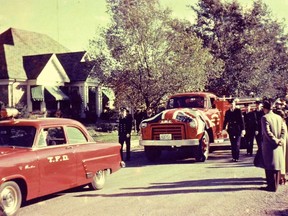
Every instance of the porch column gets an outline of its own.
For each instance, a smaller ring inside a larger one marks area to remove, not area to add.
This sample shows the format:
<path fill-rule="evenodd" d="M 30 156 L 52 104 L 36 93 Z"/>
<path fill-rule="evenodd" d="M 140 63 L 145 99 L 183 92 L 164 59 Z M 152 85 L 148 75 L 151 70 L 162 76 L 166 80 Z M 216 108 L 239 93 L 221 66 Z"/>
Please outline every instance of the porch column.
<path fill-rule="evenodd" d="M 26 86 L 27 98 L 26 97 L 27 101 L 27 108 L 29 112 L 32 112 L 32 105 L 31 90 L 31 86 L 29 85 Z"/>
<path fill-rule="evenodd" d="M 13 83 L 10 83 L 9 81 L 8 88 L 8 106 L 11 107 L 13 106 Z"/>
<path fill-rule="evenodd" d="M 82 85 L 80 86 L 79 87 L 79 93 L 81 97 L 83 100 L 83 101 L 80 112 L 80 116 L 81 118 L 85 118 L 85 108 L 87 103 L 86 92 L 86 88 L 84 84 L 84 86 Z"/>
<path fill-rule="evenodd" d="M 96 95 L 95 93 L 96 97 L 96 113 L 97 117 L 101 117 L 100 116 L 103 111 L 102 106 L 102 90 L 100 86 L 94 88 L 96 88 Z"/>

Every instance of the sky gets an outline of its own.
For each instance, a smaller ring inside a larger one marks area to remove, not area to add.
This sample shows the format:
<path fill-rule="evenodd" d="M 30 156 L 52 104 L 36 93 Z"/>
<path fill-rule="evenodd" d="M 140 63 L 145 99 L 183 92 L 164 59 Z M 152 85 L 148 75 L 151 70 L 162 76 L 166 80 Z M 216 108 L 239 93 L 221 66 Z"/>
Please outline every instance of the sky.
<path fill-rule="evenodd" d="M 88 40 L 98 35 L 100 27 L 104 27 L 109 21 L 109 15 L 107 14 L 106 1 L 104 0 L 0 0 L 0 33 L 11 27 L 45 34 L 51 37 L 72 51 L 88 50 Z M 186 6 L 195 4 L 198 0 L 160 0 L 160 4 L 173 10 L 173 16 L 180 18 L 187 19 L 193 22 L 194 19 L 193 12 Z M 288 0 L 263 0 L 268 6 L 272 12 L 272 15 L 279 20 L 285 20 L 288 25 Z M 252 0 L 238 0 L 245 7 L 249 6 Z"/>

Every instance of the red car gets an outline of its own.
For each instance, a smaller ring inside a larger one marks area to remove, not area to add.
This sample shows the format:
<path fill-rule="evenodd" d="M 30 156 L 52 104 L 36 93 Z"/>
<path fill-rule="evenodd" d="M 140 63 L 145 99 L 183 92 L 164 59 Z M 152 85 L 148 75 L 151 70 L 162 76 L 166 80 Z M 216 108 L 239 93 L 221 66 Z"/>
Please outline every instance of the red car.
<path fill-rule="evenodd" d="M 104 185 L 106 175 L 115 172 L 124 166 L 120 156 L 120 144 L 114 144 L 96 143 L 82 124 L 75 120 L 59 118 L 40 118 L 38 119 L 15 119 L 0 121 L 0 181 L 0 203 L 7 215 L 14 215 L 20 207 L 22 202 L 46 195 L 76 187 L 88 185 L 93 189 L 102 189 Z"/>

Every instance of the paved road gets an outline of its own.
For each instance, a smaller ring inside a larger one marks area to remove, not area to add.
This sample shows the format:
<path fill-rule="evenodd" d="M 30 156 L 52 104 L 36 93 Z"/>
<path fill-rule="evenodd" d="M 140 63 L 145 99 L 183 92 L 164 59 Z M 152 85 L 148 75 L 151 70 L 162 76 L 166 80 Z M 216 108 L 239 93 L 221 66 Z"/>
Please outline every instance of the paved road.
<path fill-rule="evenodd" d="M 201 215 L 208 216 L 269 215 L 288 215 L 288 186 L 281 186 L 276 193 L 268 192 L 259 190 L 260 187 L 265 185 L 264 172 L 262 169 L 256 168 L 252 165 L 253 158 L 245 156 L 242 150 L 240 162 L 232 163 L 230 151 L 225 150 L 213 152 L 205 163 L 197 163 L 191 158 L 184 158 L 180 152 L 166 152 L 157 163 L 149 163 L 144 156 L 143 149 L 134 143 L 134 148 L 132 154 L 132 160 L 127 163 L 127 167 L 109 176 L 103 190 L 97 191 L 92 191 L 87 188 L 82 189 L 72 190 L 35 200 L 20 210 L 19 216 L 67 216 L 86 216 L 93 215 L 104 216 L 108 215 L 127 216 L 141 215 L 146 216 L 172 216 L 193 215 L 197 216 Z"/>

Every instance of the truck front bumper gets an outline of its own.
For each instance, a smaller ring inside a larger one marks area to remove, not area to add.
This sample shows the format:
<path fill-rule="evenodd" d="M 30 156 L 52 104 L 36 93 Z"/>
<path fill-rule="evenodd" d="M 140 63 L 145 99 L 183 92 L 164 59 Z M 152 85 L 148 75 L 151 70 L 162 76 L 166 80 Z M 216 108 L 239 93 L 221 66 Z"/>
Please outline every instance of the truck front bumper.
<path fill-rule="evenodd" d="M 142 146 L 171 146 L 175 147 L 188 146 L 199 146 L 199 140 L 197 139 L 187 139 L 183 140 L 140 140 L 139 143 Z"/>

